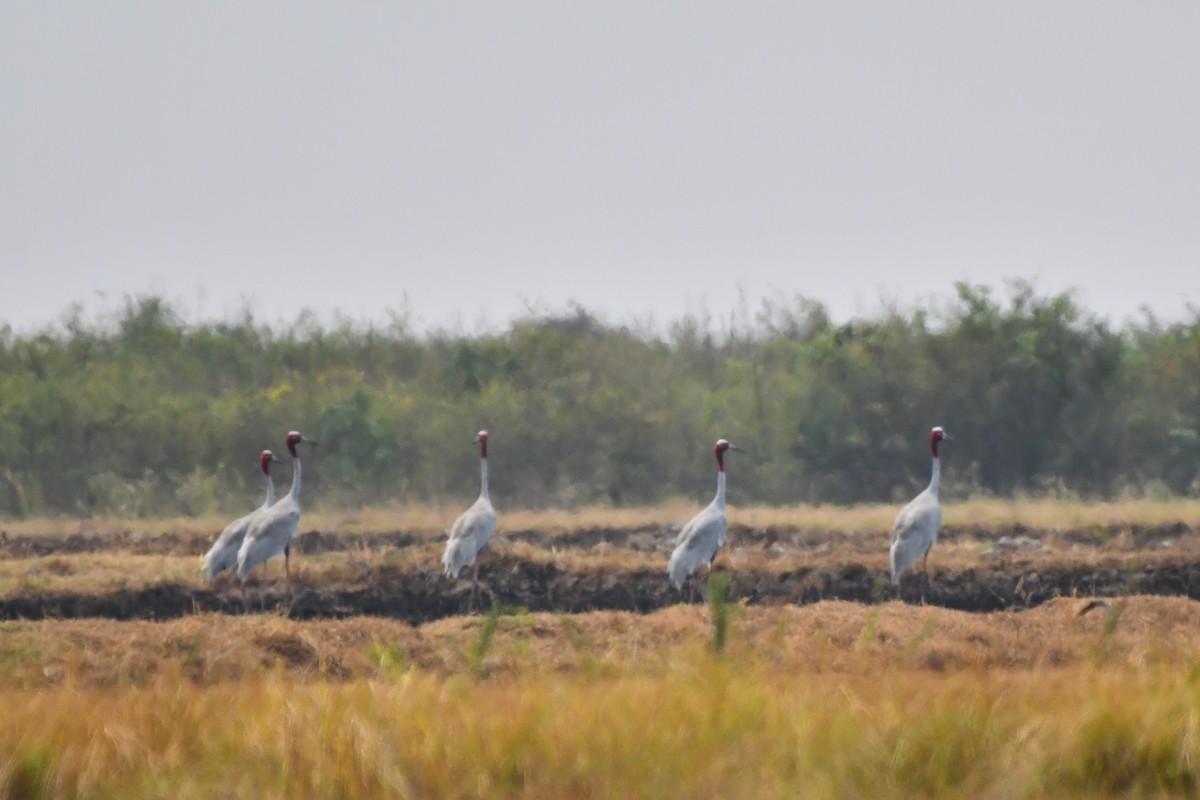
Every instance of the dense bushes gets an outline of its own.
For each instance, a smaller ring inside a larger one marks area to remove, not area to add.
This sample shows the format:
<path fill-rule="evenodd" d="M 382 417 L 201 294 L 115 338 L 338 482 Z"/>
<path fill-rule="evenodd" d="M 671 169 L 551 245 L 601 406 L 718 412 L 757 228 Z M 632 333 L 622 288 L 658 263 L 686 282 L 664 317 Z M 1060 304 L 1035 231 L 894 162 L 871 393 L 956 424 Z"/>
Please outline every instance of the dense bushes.
<path fill-rule="evenodd" d="M 329 507 L 466 498 L 476 490 L 473 433 L 484 426 L 492 431 L 493 494 L 502 506 L 641 504 L 681 495 L 702 499 L 712 492 L 711 442 L 724 435 L 751 451 L 731 466 L 731 497 L 740 503 L 896 501 L 927 481 L 926 431 L 942 423 L 957 437 L 945 450 L 945 495 L 1061 492 L 1107 497 L 1125 492 L 1197 493 L 1200 456 L 1200 311 L 1170 326 L 1149 317 L 1117 330 L 1081 308 L 1070 295 L 1043 297 L 1018 282 L 1001 301 L 986 287 L 959 285 L 955 296 L 839 324 L 813 301 L 774 302 L 725 322 L 688 317 L 659 332 L 606 324 L 579 307 L 566 316 L 521 318 L 502 333 L 474 336 L 414 332 L 401 317 L 386 326 L 320 325 L 308 314 L 282 329 L 243 319 L 189 325 L 160 297 L 134 299 L 104 322 L 86 323 L 79 310 L 58 326 L 28 336 L 0 331 L 0 515 L 109 512 L 124 515 L 227 512 L 250 506 L 261 489 L 254 459 L 263 446 L 282 450 L 283 433 L 294 427 L 321 440 L 306 471 L 306 504 Z"/>

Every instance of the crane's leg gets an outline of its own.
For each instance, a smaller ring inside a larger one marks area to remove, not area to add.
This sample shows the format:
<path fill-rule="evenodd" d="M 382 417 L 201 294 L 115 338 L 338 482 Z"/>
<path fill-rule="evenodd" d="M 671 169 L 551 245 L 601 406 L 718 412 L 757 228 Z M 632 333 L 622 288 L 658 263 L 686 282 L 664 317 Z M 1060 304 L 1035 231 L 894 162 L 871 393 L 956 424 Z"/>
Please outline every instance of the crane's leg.
<path fill-rule="evenodd" d="M 923 581 L 922 595 L 921 600 L 923 606 L 926 602 L 925 598 L 926 592 L 929 587 L 928 558 L 928 554 L 929 550 L 927 549 L 924 554 L 923 561 L 924 583 Z"/>
<path fill-rule="evenodd" d="M 285 547 L 284 553 L 285 555 L 285 590 L 290 602 L 291 593 L 290 584 L 290 544 Z"/>
<path fill-rule="evenodd" d="M 475 605 L 478 598 L 479 590 L 478 576 L 479 566 L 478 558 L 476 558 L 473 568 L 472 589 L 469 604 L 469 613 L 474 613 Z"/>
<path fill-rule="evenodd" d="M 243 576 L 240 583 L 241 593 L 243 602 L 244 610 L 248 612 L 249 608 L 247 588 L 247 579 Z"/>

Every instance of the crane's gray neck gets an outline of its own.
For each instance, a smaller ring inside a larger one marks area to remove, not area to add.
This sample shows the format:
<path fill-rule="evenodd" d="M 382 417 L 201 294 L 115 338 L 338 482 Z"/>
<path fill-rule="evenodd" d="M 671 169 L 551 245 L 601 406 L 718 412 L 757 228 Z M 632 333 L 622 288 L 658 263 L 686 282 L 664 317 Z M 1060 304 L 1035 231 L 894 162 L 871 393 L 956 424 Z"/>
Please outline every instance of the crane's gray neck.
<path fill-rule="evenodd" d="M 490 500 L 488 486 L 488 465 L 487 458 L 483 457 L 481 460 L 481 488 L 480 497 L 485 498 Z"/>
<path fill-rule="evenodd" d="M 297 456 L 293 456 L 293 462 L 294 468 L 293 479 L 290 494 L 291 498 L 298 501 L 301 485 L 301 459 Z"/>
<path fill-rule="evenodd" d="M 936 496 L 939 490 L 940 476 L 940 460 L 935 456 L 932 461 L 932 470 L 931 481 L 929 487 L 929 491 Z"/>
<path fill-rule="evenodd" d="M 723 470 L 718 472 L 716 497 L 715 495 L 714 504 L 724 510 L 725 504 L 726 482 L 726 475 Z"/>
<path fill-rule="evenodd" d="M 268 473 L 266 476 L 267 488 L 266 499 L 263 507 L 270 507 L 274 502 L 274 485 L 272 476 Z"/>

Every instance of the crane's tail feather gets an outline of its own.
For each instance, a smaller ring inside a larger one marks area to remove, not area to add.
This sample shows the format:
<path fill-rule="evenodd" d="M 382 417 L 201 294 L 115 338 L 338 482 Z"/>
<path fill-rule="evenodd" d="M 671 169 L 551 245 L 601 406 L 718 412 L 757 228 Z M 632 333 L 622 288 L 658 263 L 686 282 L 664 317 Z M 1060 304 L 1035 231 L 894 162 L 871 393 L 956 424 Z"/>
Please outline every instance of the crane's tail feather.
<path fill-rule="evenodd" d="M 461 571 L 472 563 L 474 559 L 462 540 L 454 540 L 449 543 L 442 560 L 444 568 L 443 575 L 449 578 L 456 579 Z"/>
<path fill-rule="evenodd" d="M 207 575 L 210 581 L 215 581 L 220 573 L 228 569 L 235 569 L 237 565 L 237 550 L 227 548 L 223 550 L 210 550 L 204 557 L 202 562 L 201 571 Z"/>
<path fill-rule="evenodd" d="M 679 547 L 673 552 L 668 564 L 668 574 L 671 582 L 676 590 L 682 591 L 684 583 L 692 572 L 699 566 L 700 560 L 698 554 L 683 547 Z"/>
<path fill-rule="evenodd" d="M 922 551 L 911 542 L 901 538 L 897 538 L 892 545 L 890 553 L 891 581 L 893 586 L 898 586 L 903 573 L 922 555 Z"/>

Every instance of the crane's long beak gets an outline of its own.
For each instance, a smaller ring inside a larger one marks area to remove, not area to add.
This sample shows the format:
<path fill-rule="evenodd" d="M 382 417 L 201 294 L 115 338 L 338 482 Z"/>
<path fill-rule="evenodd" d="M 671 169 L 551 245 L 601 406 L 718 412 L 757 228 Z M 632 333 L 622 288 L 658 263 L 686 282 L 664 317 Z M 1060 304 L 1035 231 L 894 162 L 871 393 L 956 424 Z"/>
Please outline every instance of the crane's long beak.
<path fill-rule="evenodd" d="M 286 463 L 282 459 L 277 456 L 272 454 L 270 461 L 274 463 L 278 463 L 281 464 Z"/>
<path fill-rule="evenodd" d="M 318 442 L 314 440 L 306 438 L 302 438 L 301 441 L 309 444 L 313 446 L 317 446 Z"/>
<path fill-rule="evenodd" d="M 740 452 L 749 452 L 742 448 L 733 444 L 729 444 L 727 449 Z"/>
<path fill-rule="evenodd" d="M 947 440 L 952 440 L 953 438 L 951 435 L 943 430 L 943 438 Z"/>

